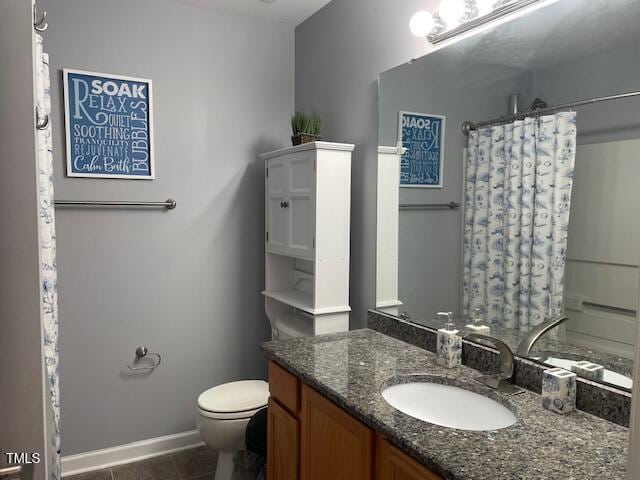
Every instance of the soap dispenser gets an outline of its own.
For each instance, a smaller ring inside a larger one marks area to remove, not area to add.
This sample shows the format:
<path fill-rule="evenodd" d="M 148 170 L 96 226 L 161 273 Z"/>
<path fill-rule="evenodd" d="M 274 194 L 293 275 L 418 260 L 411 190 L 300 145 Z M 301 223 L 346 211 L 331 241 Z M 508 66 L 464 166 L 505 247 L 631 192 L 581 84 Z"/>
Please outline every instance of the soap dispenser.
<path fill-rule="evenodd" d="M 490 333 L 490 326 L 483 324 L 482 312 L 483 311 L 479 308 L 474 309 L 474 314 L 470 324 L 465 325 L 465 329 L 471 332 L 487 335 L 491 334 Z"/>
<path fill-rule="evenodd" d="M 453 312 L 439 312 L 438 316 L 445 319 L 445 326 L 437 331 L 436 359 L 438 364 L 447 368 L 454 368 L 461 365 L 462 343 L 462 338 L 458 335 L 459 331 L 455 327 L 453 320 Z"/>

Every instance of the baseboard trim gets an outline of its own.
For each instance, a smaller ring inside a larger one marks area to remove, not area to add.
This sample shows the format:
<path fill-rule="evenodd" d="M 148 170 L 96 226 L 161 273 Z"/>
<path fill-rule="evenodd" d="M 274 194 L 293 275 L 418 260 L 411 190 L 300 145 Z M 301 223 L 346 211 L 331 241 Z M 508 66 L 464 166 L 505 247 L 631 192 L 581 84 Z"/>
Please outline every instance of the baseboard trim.
<path fill-rule="evenodd" d="M 154 438 L 123 445 L 67 456 L 62 456 L 62 477 L 84 473 L 142 460 L 203 445 L 203 443 L 197 430 Z"/>

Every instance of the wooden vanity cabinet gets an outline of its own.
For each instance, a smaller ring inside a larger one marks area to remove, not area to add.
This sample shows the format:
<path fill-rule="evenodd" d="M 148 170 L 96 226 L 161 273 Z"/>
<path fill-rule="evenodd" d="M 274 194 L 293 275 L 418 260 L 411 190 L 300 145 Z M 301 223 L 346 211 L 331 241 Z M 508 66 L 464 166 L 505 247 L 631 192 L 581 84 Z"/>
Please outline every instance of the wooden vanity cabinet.
<path fill-rule="evenodd" d="M 297 418 L 300 410 L 300 380 L 276 363 L 270 360 L 268 369 L 269 377 L 269 390 L 271 399 L 275 400 Z"/>
<path fill-rule="evenodd" d="M 267 480 L 299 480 L 300 462 L 300 425 L 298 421 L 300 401 L 300 380 L 272 361 L 269 364 L 269 383 L 270 397 L 268 406 L 267 425 L 268 444 L 267 459 Z"/>
<path fill-rule="evenodd" d="M 381 435 L 377 432 L 375 445 L 376 451 L 376 462 L 375 469 L 376 473 L 375 480 L 441 480 L 441 477 L 435 474 L 391 444 Z"/>
<path fill-rule="evenodd" d="M 281 480 L 297 480 L 299 476 L 299 424 L 297 419 L 278 404 L 278 402 L 272 398 L 269 402 L 268 407 L 268 430 L 267 478 Z"/>
<path fill-rule="evenodd" d="M 301 480 L 339 480 L 372 480 L 373 463 L 374 431 L 360 422 L 310 387 L 302 385 L 301 445 Z"/>
<path fill-rule="evenodd" d="M 381 435 L 352 416 L 296 377 L 272 361 L 269 365 L 269 380 L 271 397 L 269 401 L 268 428 L 267 480 L 441 480 L 439 477 L 392 445 Z"/>

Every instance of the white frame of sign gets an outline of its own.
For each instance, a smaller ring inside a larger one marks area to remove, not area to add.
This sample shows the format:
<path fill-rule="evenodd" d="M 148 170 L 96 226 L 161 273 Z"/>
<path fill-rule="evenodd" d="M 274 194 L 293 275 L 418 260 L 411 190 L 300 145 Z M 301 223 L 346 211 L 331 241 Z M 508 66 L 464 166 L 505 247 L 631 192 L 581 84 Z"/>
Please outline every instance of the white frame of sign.
<path fill-rule="evenodd" d="M 152 80 L 144 78 L 120 75 L 75 69 L 63 68 L 63 75 L 64 102 L 65 120 L 65 136 L 66 158 L 66 177 L 101 178 L 121 179 L 134 180 L 154 180 L 156 175 L 154 148 L 153 119 L 154 119 L 153 108 L 153 93 Z M 90 75 L 129 81 L 148 83 L 148 104 L 149 108 L 148 117 L 149 143 L 149 164 L 150 174 L 144 176 L 113 174 L 101 174 L 81 173 L 73 172 L 71 166 L 70 130 L 68 92 L 68 73 L 73 73 L 86 75 Z"/>

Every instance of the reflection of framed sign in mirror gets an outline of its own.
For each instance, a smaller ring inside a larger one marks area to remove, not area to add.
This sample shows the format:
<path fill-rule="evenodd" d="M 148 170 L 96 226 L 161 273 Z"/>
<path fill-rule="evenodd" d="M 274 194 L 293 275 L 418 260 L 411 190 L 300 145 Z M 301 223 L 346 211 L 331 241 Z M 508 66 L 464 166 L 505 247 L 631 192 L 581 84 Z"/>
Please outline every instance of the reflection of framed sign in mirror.
<path fill-rule="evenodd" d="M 406 149 L 401 158 L 400 175 L 400 187 L 443 188 L 443 164 L 445 121 L 445 116 L 402 111 L 399 114 L 398 139 Z"/>
<path fill-rule="evenodd" d="M 64 69 L 65 117 L 66 131 L 67 177 L 85 177 L 135 179 L 153 179 L 155 175 L 153 151 L 152 104 L 152 80 L 76 70 Z"/>

